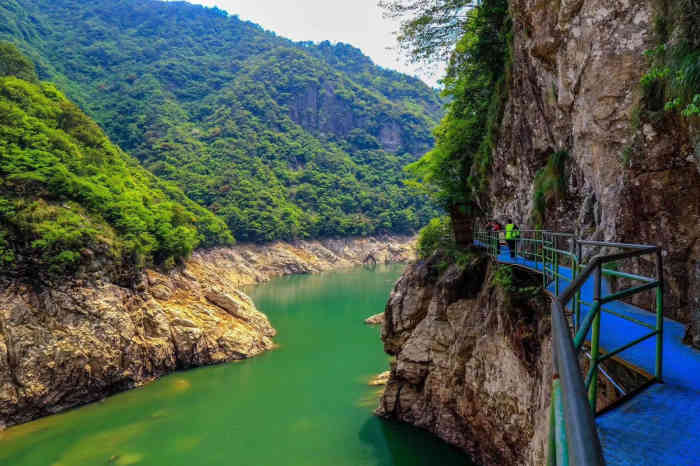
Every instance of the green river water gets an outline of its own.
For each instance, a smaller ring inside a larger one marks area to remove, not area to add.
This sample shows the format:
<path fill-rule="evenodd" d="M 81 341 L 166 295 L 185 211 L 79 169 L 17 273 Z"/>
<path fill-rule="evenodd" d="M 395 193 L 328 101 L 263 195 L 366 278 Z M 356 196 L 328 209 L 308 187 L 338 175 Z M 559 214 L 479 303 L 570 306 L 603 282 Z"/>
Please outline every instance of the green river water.
<path fill-rule="evenodd" d="M 97 403 L 0 432 L 0 464 L 16 466 L 149 465 L 161 466 L 200 465 L 274 466 L 469 465 L 466 456 L 427 433 L 403 424 L 382 420 L 371 414 L 377 403 L 378 389 L 367 385 L 370 377 L 388 368 L 388 357 L 383 353 L 378 328 L 365 325 L 363 319 L 383 310 L 393 283 L 401 273 L 402 266 L 385 266 L 370 270 L 360 268 L 317 275 L 283 277 L 248 290 L 260 310 L 266 313 L 277 330 L 279 348 L 250 360 L 174 373 L 142 388 L 119 394 Z"/>

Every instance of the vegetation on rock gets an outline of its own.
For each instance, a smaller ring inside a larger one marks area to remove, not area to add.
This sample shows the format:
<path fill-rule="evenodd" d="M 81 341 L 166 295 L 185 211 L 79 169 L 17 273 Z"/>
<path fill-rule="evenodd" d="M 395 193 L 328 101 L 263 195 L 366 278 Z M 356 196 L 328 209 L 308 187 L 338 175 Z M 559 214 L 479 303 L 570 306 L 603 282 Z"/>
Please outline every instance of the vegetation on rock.
<path fill-rule="evenodd" d="M 558 203 L 563 198 L 566 193 L 566 174 L 565 170 L 568 157 L 568 151 L 557 151 L 550 155 L 545 166 L 540 169 L 537 173 L 534 182 L 534 189 L 533 210 L 531 214 L 534 224 L 537 228 L 541 228 L 544 224 L 546 211 L 548 206 L 552 201 Z"/>
<path fill-rule="evenodd" d="M 436 145 L 425 156 L 408 167 L 415 179 L 415 184 L 429 194 L 441 206 L 449 212 L 459 211 L 461 215 L 473 215 L 479 211 L 480 197 L 487 185 L 490 156 L 503 114 L 509 77 L 511 27 L 507 0 L 419 2 L 396 0 L 389 7 L 391 12 L 412 16 L 403 25 L 401 39 L 416 59 L 429 59 L 441 56 L 446 49 L 451 49 L 449 64 L 444 83 L 444 95 L 449 101 L 447 113 L 435 131 Z M 448 21 L 452 32 L 444 36 L 435 35 L 443 26 L 442 21 Z"/>
<path fill-rule="evenodd" d="M 460 270 L 471 266 L 484 255 L 472 250 L 461 248 L 457 243 L 451 218 L 447 216 L 432 218 L 428 225 L 421 229 L 418 236 L 416 247 L 416 254 L 419 260 L 432 260 L 437 270 L 441 273 L 452 265 L 456 265 Z"/>
<path fill-rule="evenodd" d="M 646 53 L 652 65 L 641 81 L 645 97 L 646 108 L 648 112 L 677 111 L 685 117 L 700 117 L 700 3 L 696 0 L 658 0 L 657 5 L 657 15 L 655 21 L 655 29 L 658 45 Z"/>
<path fill-rule="evenodd" d="M 0 259 L 4 272 L 22 271 L 25 276 L 66 273 L 76 268 L 84 258 L 98 252 L 125 264 L 138 266 L 148 263 L 171 264 L 188 255 L 197 246 L 232 242 L 233 238 L 223 222 L 210 212 L 191 201 L 173 184 L 159 180 L 108 140 L 100 128 L 51 84 L 37 82 L 32 64 L 8 43 L 0 43 L 0 206 Z"/>
<path fill-rule="evenodd" d="M 420 259 L 425 259 L 429 257 L 438 250 L 447 250 L 455 248 L 455 241 L 450 218 L 447 216 L 435 217 L 424 227 L 420 230 L 417 241 L 417 254 Z"/>

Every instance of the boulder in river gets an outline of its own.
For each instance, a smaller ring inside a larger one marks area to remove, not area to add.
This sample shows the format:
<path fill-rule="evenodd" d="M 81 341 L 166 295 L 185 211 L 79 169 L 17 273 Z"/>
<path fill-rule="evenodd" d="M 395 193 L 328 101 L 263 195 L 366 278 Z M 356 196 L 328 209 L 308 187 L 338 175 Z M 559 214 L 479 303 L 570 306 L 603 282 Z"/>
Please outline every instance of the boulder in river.
<path fill-rule="evenodd" d="M 371 325 L 382 325 L 384 322 L 384 312 L 382 312 L 369 317 L 369 318 L 365 319 L 364 323 Z"/>
<path fill-rule="evenodd" d="M 390 376 L 390 371 L 385 371 L 372 378 L 368 383 L 368 385 L 373 386 L 381 386 L 386 385 L 389 380 Z"/>

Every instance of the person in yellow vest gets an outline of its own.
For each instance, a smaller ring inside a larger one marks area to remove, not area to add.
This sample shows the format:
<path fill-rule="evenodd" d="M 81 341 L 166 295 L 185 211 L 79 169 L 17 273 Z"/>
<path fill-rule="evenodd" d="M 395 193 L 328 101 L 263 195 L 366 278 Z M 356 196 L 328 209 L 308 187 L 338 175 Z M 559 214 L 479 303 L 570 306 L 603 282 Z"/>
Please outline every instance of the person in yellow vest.
<path fill-rule="evenodd" d="M 519 227 L 513 223 L 513 219 L 509 219 L 505 231 L 505 237 L 509 250 L 511 258 L 515 258 L 516 252 L 516 242 L 520 235 Z"/>

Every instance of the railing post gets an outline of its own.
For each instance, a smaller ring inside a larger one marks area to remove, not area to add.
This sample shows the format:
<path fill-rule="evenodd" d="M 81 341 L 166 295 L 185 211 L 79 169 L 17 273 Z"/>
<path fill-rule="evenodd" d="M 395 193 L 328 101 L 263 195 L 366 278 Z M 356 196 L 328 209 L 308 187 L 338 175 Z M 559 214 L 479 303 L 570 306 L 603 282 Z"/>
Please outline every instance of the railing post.
<path fill-rule="evenodd" d="M 556 449 L 555 432 L 556 428 L 555 419 L 555 413 L 554 390 L 552 387 L 552 392 L 550 398 L 550 420 L 548 440 L 547 466 L 556 466 Z"/>
<path fill-rule="evenodd" d="M 538 270 L 538 248 L 537 235 L 537 231 L 533 231 L 533 242 L 532 240 L 533 247 L 534 253 L 533 251 L 534 256 L 535 266 L 535 270 Z"/>
<path fill-rule="evenodd" d="M 575 350 L 569 332 L 568 324 L 564 315 L 563 307 L 559 298 L 554 298 L 552 305 L 552 336 L 556 361 L 561 383 L 565 417 L 568 453 L 572 463 L 581 466 L 603 466 L 605 462 L 602 456 L 602 451 L 594 420 L 586 394 Z"/>
<path fill-rule="evenodd" d="M 553 395 L 555 430 L 555 439 L 556 463 L 557 465 L 568 466 L 569 464 L 566 424 L 564 417 L 564 411 L 562 397 L 561 383 L 559 377 L 553 379 Z"/>
<path fill-rule="evenodd" d="M 579 288 L 574 296 L 575 327 L 577 331 L 580 324 L 580 309 L 581 293 Z M 580 265 L 582 261 L 582 246 L 576 237 L 575 239 L 576 249 L 574 268 L 578 274 L 579 265 Z"/>
<path fill-rule="evenodd" d="M 542 233 L 541 231 L 537 231 L 536 233 L 535 231 L 535 254 L 539 259 L 542 264 L 542 273 L 544 273 L 544 259 L 542 259 Z M 539 240 L 537 239 L 539 234 Z"/>
<path fill-rule="evenodd" d="M 659 284 L 656 288 L 656 329 L 658 333 L 656 337 L 657 341 L 656 348 L 656 354 L 655 375 L 658 382 L 662 382 L 663 350 L 663 289 L 664 291 L 663 277 L 662 250 L 659 248 L 656 253 L 656 273 Z"/>
<path fill-rule="evenodd" d="M 601 294 L 602 266 L 599 262 L 595 268 L 594 277 L 594 299 L 595 309 L 591 309 L 590 312 L 596 312 L 593 322 L 592 328 L 591 347 L 591 363 L 592 377 L 589 389 L 589 402 L 595 416 L 597 404 L 597 369 L 599 354 L 600 323 L 601 317 L 600 304 Z"/>
<path fill-rule="evenodd" d="M 580 292 L 576 291 L 574 295 L 574 305 L 572 306 L 574 309 L 574 335 L 578 330 L 579 323 L 581 320 L 581 314 L 578 299 Z M 578 259 L 575 254 L 571 259 L 571 283 L 575 282 L 578 275 Z"/>
<path fill-rule="evenodd" d="M 543 231 L 541 233 L 541 249 L 543 269 L 543 288 L 546 288 L 547 284 L 547 259 L 545 251 L 545 235 Z"/>
<path fill-rule="evenodd" d="M 559 372 L 556 351 L 556 347 L 553 343 L 552 348 L 552 390 L 550 396 L 550 424 L 547 466 L 557 466 L 556 447 L 556 431 L 555 408 L 555 391 L 554 380 L 559 378 Z"/>
<path fill-rule="evenodd" d="M 543 275 L 545 270 L 544 263 L 544 236 L 542 231 L 539 231 L 539 241 L 537 244 L 541 264 L 542 262 L 543 273 Z"/>
<path fill-rule="evenodd" d="M 556 246 L 554 248 L 555 249 L 554 254 L 554 263 L 553 267 L 554 271 L 555 289 L 555 296 L 559 296 L 559 264 L 558 253 L 556 250 Z"/>
<path fill-rule="evenodd" d="M 577 268 L 582 268 L 582 261 L 583 263 L 582 256 L 582 246 L 580 242 L 579 238 L 575 238 L 576 247 L 575 251 L 575 255 L 577 262 Z"/>

